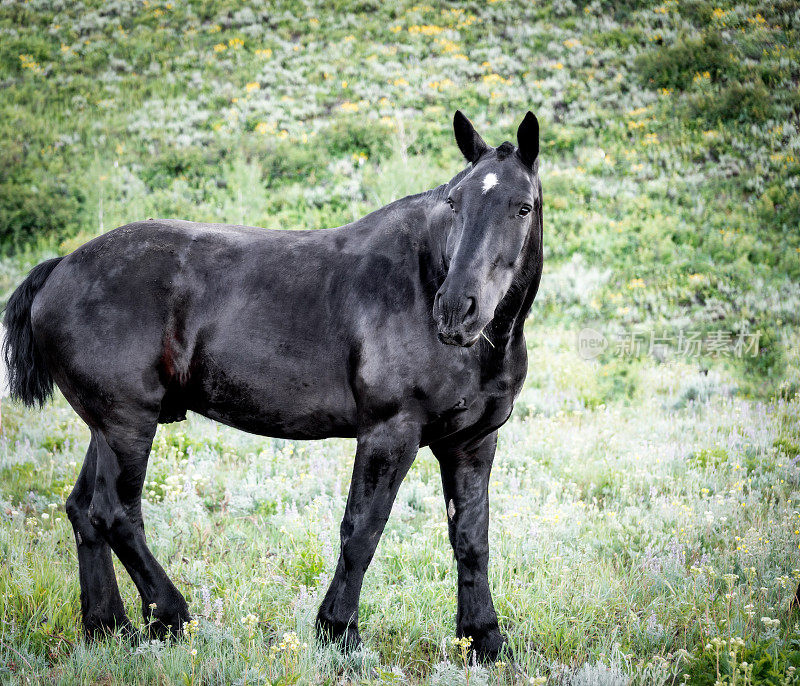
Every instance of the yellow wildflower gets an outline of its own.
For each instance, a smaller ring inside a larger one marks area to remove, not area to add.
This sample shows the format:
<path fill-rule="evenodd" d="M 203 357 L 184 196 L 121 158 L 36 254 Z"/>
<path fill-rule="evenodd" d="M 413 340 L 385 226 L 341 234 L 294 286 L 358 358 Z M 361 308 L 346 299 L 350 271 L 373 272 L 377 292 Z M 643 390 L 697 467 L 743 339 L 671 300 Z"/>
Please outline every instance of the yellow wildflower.
<path fill-rule="evenodd" d="M 411 25 L 408 30 L 410 34 L 420 34 L 428 36 L 436 35 L 442 32 L 443 28 L 439 26 L 435 25 Z"/>

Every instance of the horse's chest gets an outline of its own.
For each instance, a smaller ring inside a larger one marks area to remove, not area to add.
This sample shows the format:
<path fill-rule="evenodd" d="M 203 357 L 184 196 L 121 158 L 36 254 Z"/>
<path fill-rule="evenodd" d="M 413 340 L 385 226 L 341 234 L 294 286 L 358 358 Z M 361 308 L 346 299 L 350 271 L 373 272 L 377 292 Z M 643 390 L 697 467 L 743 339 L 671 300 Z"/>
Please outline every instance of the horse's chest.
<path fill-rule="evenodd" d="M 492 430 L 502 425 L 510 415 L 513 405 L 513 398 L 505 394 L 491 394 L 485 393 L 473 399 L 471 403 L 465 405 L 462 414 L 456 409 L 451 420 L 456 431 L 472 427 L 478 430 L 488 429 Z"/>
<path fill-rule="evenodd" d="M 474 379 L 467 376 L 454 394 L 447 399 L 447 404 L 434 413 L 429 426 L 432 440 L 458 433 L 489 433 L 503 424 L 509 417 L 513 406 L 513 402 L 518 390 L 513 375 L 503 374 L 488 380 L 481 380 L 477 374 Z"/>

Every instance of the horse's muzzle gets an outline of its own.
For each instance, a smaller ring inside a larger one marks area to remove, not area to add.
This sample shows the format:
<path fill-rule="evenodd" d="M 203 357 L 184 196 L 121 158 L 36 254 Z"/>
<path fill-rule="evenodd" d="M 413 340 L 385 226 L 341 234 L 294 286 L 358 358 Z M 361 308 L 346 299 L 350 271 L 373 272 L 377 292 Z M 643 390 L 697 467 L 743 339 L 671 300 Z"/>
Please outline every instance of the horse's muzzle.
<path fill-rule="evenodd" d="M 462 347 L 471 347 L 478 339 L 480 335 L 469 338 L 465 337 L 465 335 L 459 332 L 444 332 L 440 329 L 437 333 L 438 340 L 446 345 L 450 345 Z"/>
<path fill-rule="evenodd" d="M 468 347 L 474 343 L 479 335 L 475 330 L 478 325 L 478 303 L 476 297 L 464 294 L 460 289 L 447 288 L 447 283 L 436 293 L 432 314 L 437 326 L 437 335 L 441 342 L 450 345 Z"/>
<path fill-rule="evenodd" d="M 440 342 L 449 345 L 468 347 L 474 344 L 480 334 L 475 332 L 478 316 L 477 299 L 471 296 L 453 297 L 449 294 L 445 295 L 440 291 L 436 296 L 433 309 L 433 318 L 437 325 L 437 335 Z"/>

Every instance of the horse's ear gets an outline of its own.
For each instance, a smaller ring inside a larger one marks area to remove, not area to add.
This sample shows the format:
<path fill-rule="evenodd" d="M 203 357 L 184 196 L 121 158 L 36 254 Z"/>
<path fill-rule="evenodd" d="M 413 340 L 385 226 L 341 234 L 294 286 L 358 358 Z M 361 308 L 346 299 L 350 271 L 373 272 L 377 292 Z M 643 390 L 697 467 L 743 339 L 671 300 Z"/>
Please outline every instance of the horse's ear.
<path fill-rule="evenodd" d="M 455 113 L 453 123 L 456 141 L 464 157 L 471 163 L 475 163 L 489 147 L 475 130 L 472 124 L 466 116 L 458 109 Z"/>
<path fill-rule="evenodd" d="M 537 118 L 532 112 L 528 111 L 518 129 L 517 135 L 519 156 L 525 165 L 532 169 L 535 161 L 539 153 L 539 126 Z"/>

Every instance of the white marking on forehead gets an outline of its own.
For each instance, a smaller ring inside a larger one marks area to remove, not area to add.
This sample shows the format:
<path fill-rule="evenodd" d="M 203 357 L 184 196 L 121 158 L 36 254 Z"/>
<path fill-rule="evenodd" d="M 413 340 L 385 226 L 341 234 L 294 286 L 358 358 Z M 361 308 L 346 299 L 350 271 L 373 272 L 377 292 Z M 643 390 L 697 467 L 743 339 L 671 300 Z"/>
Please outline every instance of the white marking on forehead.
<path fill-rule="evenodd" d="M 498 181 L 497 176 L 493 173 L 488 173 L 483 180 L 483 195 L 487 192 L 496 185 L 497 185 Z"/>

